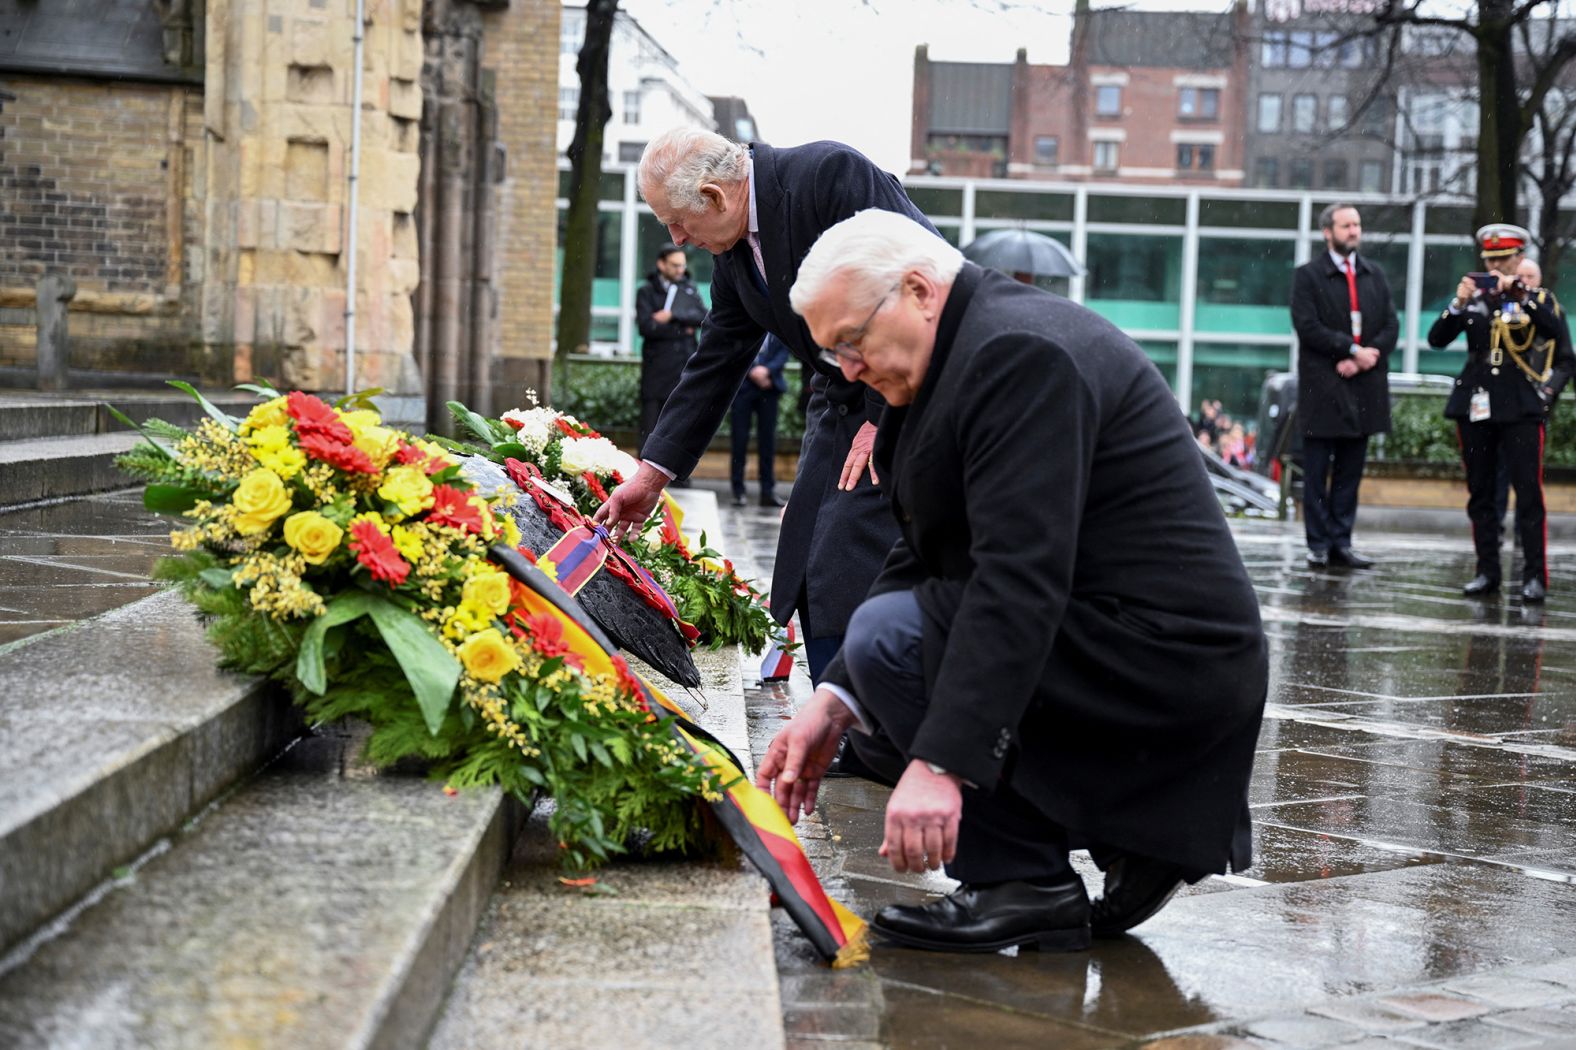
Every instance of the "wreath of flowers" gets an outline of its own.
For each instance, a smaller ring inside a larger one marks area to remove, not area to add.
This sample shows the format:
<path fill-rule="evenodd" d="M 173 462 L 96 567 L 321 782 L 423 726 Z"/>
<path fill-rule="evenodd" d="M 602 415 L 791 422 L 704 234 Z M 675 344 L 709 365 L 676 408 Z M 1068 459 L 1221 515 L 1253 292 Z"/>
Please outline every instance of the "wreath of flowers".
<path fill-rule="evenodd" d="M 543 790 L 557 800 L 550 822 L 567 869 L 583 871 L 623 851 L 641 833 L 650 849 L 686 848 L 702 841 L 697 798 L 717 798 L 717 777 L 673 738 L 670 721 L 651 712 L 639 683 L 619 656 L 593 670 L 564 644 L 562 624 L 527 601 L 530 591 L 488 559 L 492 545 L 519 546 L 514 521 L 467 482 L 445 448 L 384 426 L 365 394 L 331 405 L 311 395 L 250 386 L 263 400 L 242 419 L 231 418 L 182 383 L 209 415 L 191 431 L 156 421 L 139 426 L 144 437 L 117 465 L 144 482 L 147 507 L 187 519 L 170 537 L 179 555 L 161 560 L 157 576 L 175 582 L 206 618 L 224 665 L 281 680 L 314 722 L 357 716 L 373 726 L 366 754 L 379 765 L 421 758 L 449 790 L 492 783 L 527 801 Z"/>
<path fill-rule="evenodd" d="M 495 420 L 484 417 L 456 401 L 448 405 L 459 426 L 473 438 L 468 442 L 444 442 L 444 446 L 506 465 L 510 459 L 533 465 L 548 483 L 574 497 L 578 511 L 589 517 L 625 479 L 638 470 L 639 462 L 579 419 L 540 404 L 534 391 L 526 390 L 528 407 L 511 409 Z M 751 652 L 760 652 L 778 629 L 767 610 L 764 595 L 736 572 L 733 564 L 711 549 L 702 533 L 698 550 L 691 550 L 669 514 L 659 512 L 646 525 L 639 535 L 625 540 L 623 546 L 673 599 L 682 620 L 694 625 L 712 648 L 738 643 Z"/>

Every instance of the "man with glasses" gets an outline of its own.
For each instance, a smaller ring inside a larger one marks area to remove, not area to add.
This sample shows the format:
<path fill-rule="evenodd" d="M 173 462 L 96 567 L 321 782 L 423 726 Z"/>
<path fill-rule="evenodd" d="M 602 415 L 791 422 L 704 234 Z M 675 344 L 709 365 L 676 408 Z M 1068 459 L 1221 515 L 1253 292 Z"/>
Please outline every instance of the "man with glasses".
<path fill-rule="evenodd" d="M 885 907 L 872 925 L 889 939 L 925 950 L 988 952 L 1015 945 L 1063 951 L 1088 948 L 1091 936 L 1119 935 L 1156 913 L 1183 882 L 1249 864 L 1251 845 L 1247 790 L 1267 685 L 1267 661 L 1256 596 L 1175 399 L 1152 361 L 1115 327 L 1079 305 L 966 262 L 955 248 L 903 216 L 869 210 L 830 228 L 802 263 L 791 301 L 849 380 L 864 381 L 888 403 L 873 451 L 902 534 L 812 698 L 769 745 L 757 775 L 792 819 L 811 808 L 840 734 L 876 772 L 897 783 L 885 809 L 883 854 L 900 873 L 945 866 L 962 887 L 926 905 Z M 1105 894 L 1091 905 L 1067 852 L 1084 847 L 1106 872 Z"/>
<path fill-rule="evenodd" d="M 839 645 L 849 617 L 876 576 L 897 534 L 869 454 L 884 401 L 864 383 L 844 378 L 833 354 L 822 353 L 787 300 L 801 260 L 823 230 L 861 210 L 882 209 L 902 213 L 932 229 L 894 178 L 849 146 L 827 141 L 781 150 L 759 143 L 739 144 L 702 129 L 678 128 L 648 144 L 639 166 L 640 193 L 678 246 L 693 244 L 715 254 L 710 314 L 701 329 L 698 347 L 642 449 L 642 469 L 618 488 L 596 516 L 621 531 L 645 521 L 669 479 L 689 473 L 719 427 L 768 332 L 784 342 L 813 377 L 798 471 L 782 521 L 771 589 L 772 614 L 783 624 L 798 611 L 811 675 L 817 679 Z M 857 336 L 841 349 L 857 352 Z"/>

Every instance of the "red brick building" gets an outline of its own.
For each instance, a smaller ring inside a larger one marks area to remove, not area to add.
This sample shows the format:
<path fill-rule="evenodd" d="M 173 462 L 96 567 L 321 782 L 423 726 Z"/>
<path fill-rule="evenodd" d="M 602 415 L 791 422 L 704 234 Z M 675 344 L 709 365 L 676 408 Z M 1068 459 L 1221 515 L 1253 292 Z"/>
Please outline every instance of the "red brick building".
<path fill-rule="evenodd" d="M 1067 180 L 1114 179 L 1129 182 L 1241 185 L 1250 52 L 1245 7 L 1226 14 L 1092 10 L 1082 1 L 1075 13 L 1068 65 L 1030 65 L 1022 48 L 1011 64 L 931 62 L 926 45 L 916 49 L 910 174 Z"/>

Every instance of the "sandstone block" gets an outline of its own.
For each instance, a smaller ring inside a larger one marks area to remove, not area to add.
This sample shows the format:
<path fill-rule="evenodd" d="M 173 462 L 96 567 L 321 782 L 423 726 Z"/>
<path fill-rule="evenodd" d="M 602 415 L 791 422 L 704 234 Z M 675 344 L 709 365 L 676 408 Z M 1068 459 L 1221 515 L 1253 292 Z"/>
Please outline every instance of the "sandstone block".
<path fill-rule="evenodd" d="M 389 99 L 388 112 L 394 116 L 416 120 L 420 118 L 422 110 L 422 95 L 419 83 L 416 78 L 394 78 L 389 81 Z"/>
<path fill-rule="evenodd" d="M 278 242 L 280 246 L 306 252 L 338 253 L 341 249 L 342 208 L 336 205 L 283 201 L 279 205 Z"/>

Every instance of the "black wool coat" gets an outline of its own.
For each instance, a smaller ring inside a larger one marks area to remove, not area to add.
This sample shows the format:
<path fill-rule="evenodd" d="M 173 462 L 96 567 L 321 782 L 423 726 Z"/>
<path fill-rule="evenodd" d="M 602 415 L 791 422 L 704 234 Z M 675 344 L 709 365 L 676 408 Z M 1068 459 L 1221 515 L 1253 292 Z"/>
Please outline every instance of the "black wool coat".
<path fill-rule="evenodd" d="M 825 141 L 783 149 L 752 143 L 757 214 L 767 287 L 763 293 L 747 239 L 715 258 L 711 311 L 700 333 L 699 343 L 641 455 L 683 476 L 691 471 L 728 411 L 767 331 L 780 338 L 809 373 L 812 391 L 797 474 L 781 528 L 771 589 L 772 615 L 785 624 L 798 605 L 801 589 L 808 593 L 807 617 L 813 636 L 839 635 L 879 570 L 897 535 L 882 489 L 865 474 L 851 493 L 836 488 L 853 438 L 864 421 L 877 422 L 885 405 L 879 395 L 862 383 L 849 383 L 838 370 L 820 362 L 807 326 L 791 307 L 788 296 L 803 257 L 824 230 L 863 209 L 876 208 L 903 213 L 933 230 L 894 177 L 845 144 Z"/>
<path fill-rule="evenodd" d="M 1465 332 L 1469 359 L 1456 380 L 1444 410 L 1445 418 L 1469 421 L 1471 396 L 1480 387 L 1490 395 L 1490 422 L 1501 423 L 1544 419 L 1548 406 L 1538 395 L 1537 387 L 1515 363 L 1506 349 L 1497 370 L 1491 360 L 1496 311 L 1480 296 L 1476 296 L 1455 313 L 1445 310 L 1430 328 L 1427 341 L 1434 349 L 1444 349 Z M 1532 345 L 1521 357 L 1540 375 L 1549 354 L 1554 355 L 1547 384 L 1557 395 L 1576 369 L 1567 321 L 1554 295 L 1541 288 L 1524 301 L 1518 322 L 1508 326 L 1508 334 L 1518 348 L 1532 336 Z"/>
<path fill-rule="evenodd" d="M 642 337 L 640 387 L 640 399 L 665 401 L 679 381 L 685 364 L 696 348 L 696 334 L 706 315 L 707 309 L 694 284 L 687 277 L 676 284 L 671 317 L 667 322 L 657 322 L 653 315 L 663 310 L 667 300 L 667 291 L 658 273 L 653 269 L 636 293 L 636 325 Z"/>
<path fill-rule="evenodd" d="M 1336 373 L 1336 363 L 1349 357 L 1352 345 L 1349 290 L 1345 273 L 1336 267 L 1327 250 L 1321 250 L 1316 258 L 1296 269 L 1290 301 L 1293 323 L 1298 339 L 1298 417 L 1303 435 L 1322 438 L 1361 437 L 1390 430 L 1388 363 L 1399 335 L 1398 317 L 1384 272 L 1361 253 L 1357 253 L 1357 289 L 1362 318 L 1362 344 L 1381 351 L 1378 365 L 1347 380 Z"/>
<path fill-rule="evenodd" d="M 912 588 L 925 616 L 923 647 L 929 705 L 911 751 L 987 790 L 1004 780 L 1079 839 L 1174 862 L 1198 874 L 1248 866 L 1251 852 L 1246 794 L 1267 687 L 1267 662 L 1257 600 L 1184 418 L 1159 372 L 1135 344 L 1100 316 L 1061 298 L 966 263 L 946 302 L 928 372 L 912 405 L 888 410 L 876 445 L 903 533 L 871 593 Z M 825 679 L 853 690 L 840 654 Z"/>

